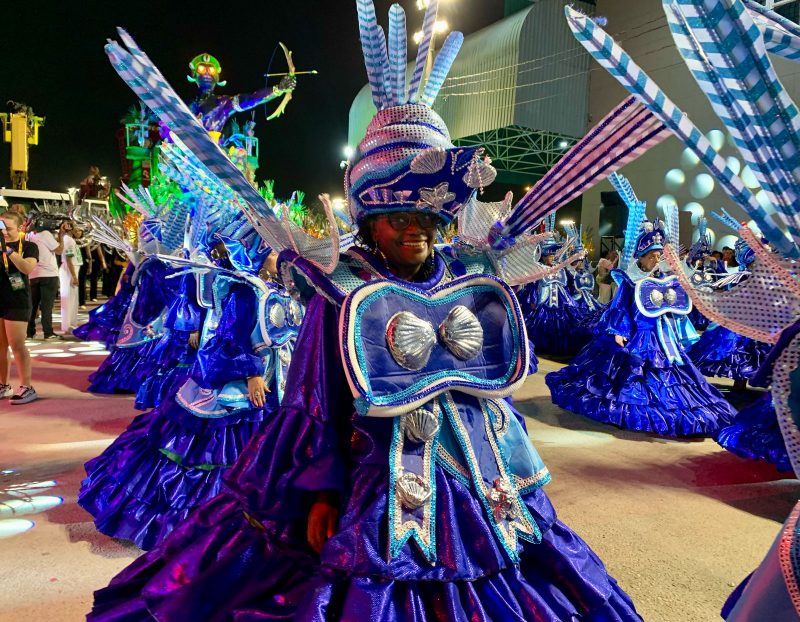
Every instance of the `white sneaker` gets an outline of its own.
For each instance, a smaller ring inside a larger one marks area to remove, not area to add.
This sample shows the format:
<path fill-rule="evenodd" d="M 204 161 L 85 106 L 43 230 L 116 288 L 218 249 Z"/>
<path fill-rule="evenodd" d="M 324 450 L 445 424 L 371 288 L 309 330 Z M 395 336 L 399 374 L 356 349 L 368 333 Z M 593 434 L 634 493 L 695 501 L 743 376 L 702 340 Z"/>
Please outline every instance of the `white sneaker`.
<path fill-rule="evenodd" d="M 10 384 L 0 384 L 0 398 L 6 398 L 12 396 L 13 390 Z"/>
<path fill-rule="evenodd" d="M 11 396 L 10 401 L 10 405 L 19 405 L 28 403 L 37 400 L 38 396 L 35 390 L 32 386 L 30 387 L 20 386 L 18 393 Z"/>

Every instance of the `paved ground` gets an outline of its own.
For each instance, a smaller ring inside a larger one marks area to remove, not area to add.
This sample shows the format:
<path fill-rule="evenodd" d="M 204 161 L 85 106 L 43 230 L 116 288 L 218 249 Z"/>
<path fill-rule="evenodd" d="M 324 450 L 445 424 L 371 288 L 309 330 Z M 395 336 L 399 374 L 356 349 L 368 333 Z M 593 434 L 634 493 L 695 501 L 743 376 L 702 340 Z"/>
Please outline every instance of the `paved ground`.
<path fill-rule="evenodd" d="M 602 426 L 552 406 L 542 373 L 531 378 L 516 396 L 517 405 L 526 416 L 531 436 L 554 476 L 548 489 L 561 518 L 593 546 L 623 587 L 630 593 L 645 619 L 659 622 L 718 621 L 718 610 L 728 593 L 761 559 L 800 492 L 800 482 L 781 478 L 770 466 L 743 461 L 723 451 L 712 441 L 671 441 Z M 88 515 L 74 503 L 84 461 L 96 455 L 124 429 L 135 413 L 130 396 L 93 396 L 85 392 L 87 374 L 102 360 L 102 346 L 69 342 L 34 345 L 34 381 L 43 399 L 27 406 L 13 407 L 0 404 L 0 622 L 79 621 L 90 607 L 92 590 L 102 586 L 139 553 L 135 548 L 96 533 Z M 559 365 L 542 360 L 543 373 Z"/>

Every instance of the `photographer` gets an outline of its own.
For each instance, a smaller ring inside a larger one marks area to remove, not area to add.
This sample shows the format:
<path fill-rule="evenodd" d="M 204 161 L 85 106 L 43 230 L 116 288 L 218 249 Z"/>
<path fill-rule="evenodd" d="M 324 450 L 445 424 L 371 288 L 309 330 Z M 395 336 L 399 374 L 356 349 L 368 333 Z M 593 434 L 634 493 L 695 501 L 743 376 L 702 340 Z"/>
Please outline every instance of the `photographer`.
<path fill-rule="evenodd" d="M 3 230 L 0 239 L 0 251 L 2 251 L 2 267 L 0 267 L 0 397 L 11 397 L 11 405 L 17 405 L 31 402 L 39 398 L 31 384 L 31 367 L 29 351 L 25 345 L 25 334 L 31 311 L 30 289 L 28 277 L 38 263 L 38 247 L 33 243 L 20 238 L 20 230 L 23 220 L 18 213 L 8 211 L 0 215 L 0 226 Z M 20 387 L 17 393 L 13 393 L 9 380 L 9 362 L 8 351 L 9 345 L 13 353 L 20 381 Z"/>
<path fill-rule="evenodd" d="M 27 237 L 28 241 L 32 242 L 37 245 L 39 262 L 29 276 L 31 293 L 32 307 L 27 329 L 28 338 L 34 338 L 36 333 L 36 319 L 37 311 L 41 308 L 41 321 L 44 340 L 54 340 L 59 338 L 54 332 L 52 325 L 52 315 L 54 304 L 59 288 L 59 272 L 56 256 L 63 252 L 63 236 L 69 226 L 69 222 L 62 222 L 57 232 L 57 237 L 45 227 L 53 225 L 40 219 L 34 219 L 29 226 L 31 230 Z"/>

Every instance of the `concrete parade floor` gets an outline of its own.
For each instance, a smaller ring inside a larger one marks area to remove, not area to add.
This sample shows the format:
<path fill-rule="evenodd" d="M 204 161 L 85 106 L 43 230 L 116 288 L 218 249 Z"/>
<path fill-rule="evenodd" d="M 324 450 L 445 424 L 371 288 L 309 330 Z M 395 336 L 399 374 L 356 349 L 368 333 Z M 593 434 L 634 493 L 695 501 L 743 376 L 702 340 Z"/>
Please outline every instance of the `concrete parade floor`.
<path fill-rule="evenodd" d="M 617 430 L 565 412 L 551 404 L 543 375 L 559 365 L 542 359 L 539 372 L 516 394 L 516 404 L 526 417 L 530 435 L 554 477 L 547 490 L 561 518 L 589 542 L 634 601 L 645 620 L 658 622 L 719 621 L 718 610 L 733 587 L 760 562 L 800 492 L 800 482 L 782 478 L 771 466 L 738 459 L 709 440 L 676 441 Z M 33 342 L 34 384 L 42 399 L 29 405 L 14 407 L 0 401 L 0 622 L 81 621 L 92 604 L 92 591 L 102 586 L 140 553 L 135 547 L 96 533 L 88 514 L 76 505 L 76 494 L 84 473 L 82 463 L 100 453 L 128 424 L 136 413 L 131 396 L 102 396 L 85 393 L 87 375 L 102 361 L 102 345 L 65 341 L 54 343 Z"/>

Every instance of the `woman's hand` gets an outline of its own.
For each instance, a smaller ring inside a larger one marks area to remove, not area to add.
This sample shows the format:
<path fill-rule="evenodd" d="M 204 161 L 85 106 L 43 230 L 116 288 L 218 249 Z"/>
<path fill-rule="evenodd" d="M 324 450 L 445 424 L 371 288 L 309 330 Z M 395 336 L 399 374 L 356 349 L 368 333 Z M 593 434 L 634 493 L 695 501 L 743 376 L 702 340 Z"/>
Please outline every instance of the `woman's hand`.
<path fill-rule="evenodd" d="M 194 349 L 198 349 L 199 343 L 199 335 L 200 335 L 199 331 L 194 331 L 190 333 L 188 340 L 188 345 Z"/>
<path fill-rule="evenodd" d="M 329 498 L 323 498 L 315 501 L 310 510 L 308 518 L 307 531 L 307 539 L 309 544 L 314 551 L 319 554 L 324 544 L 335 534 L 339 511 L 337 506 Z"/>
<path fill-rule="evenodd" d="M 626 338 L 618 334 L 614 336 L 614 338 L 615 342 L 621 347 L 625 347 L 625 343 L 628 342 Z"/>
<path fill-rule="evenodd" d="M 247 379 L 248 395 L 250 402 L 255 406 L 259 408 L 265 406 L 265 397 L 268 390 L 262 376 L 254 376 Z"/>

